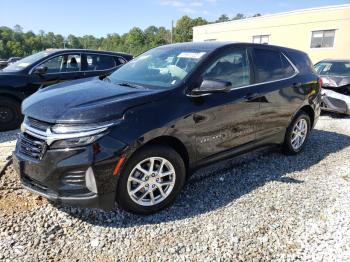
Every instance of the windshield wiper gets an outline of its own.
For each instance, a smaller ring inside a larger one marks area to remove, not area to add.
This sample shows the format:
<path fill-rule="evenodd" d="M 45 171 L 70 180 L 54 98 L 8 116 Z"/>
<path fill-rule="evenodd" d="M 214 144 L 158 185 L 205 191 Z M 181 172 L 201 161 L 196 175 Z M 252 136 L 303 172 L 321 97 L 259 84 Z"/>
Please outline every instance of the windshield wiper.
<path fill-rule="evenodd" d="M 116 84 L 119 84 L 117 85 L 124 86 L 134 88 L 144 88 L 141 86 L 133 83 L 127 82 L 121 82 Z"/>

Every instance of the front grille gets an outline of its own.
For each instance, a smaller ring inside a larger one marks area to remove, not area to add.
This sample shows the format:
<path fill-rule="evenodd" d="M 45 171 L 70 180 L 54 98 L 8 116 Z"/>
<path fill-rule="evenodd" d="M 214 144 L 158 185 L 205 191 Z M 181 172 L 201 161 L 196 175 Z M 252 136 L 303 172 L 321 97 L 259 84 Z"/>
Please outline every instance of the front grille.
<path fill-rule="evenodd" d="M 30 135 L 26 133 L 22 133 L 19 138 L 20 142 L 19 147 L 19 152 L 28 157 L 38 160 L 42 159 L 42 158 L 46 151 L 47 147 L 45 141 L 41 140 Z"/>
<path fill-rule="evenodd" d="M 46 132 L 46 131 L 51 125 L 51 124 L 38 120 L 28 117 L 25 119 L 25 123 L 29 126 L 35 129 L 39 129 L 38 130 Z"/>

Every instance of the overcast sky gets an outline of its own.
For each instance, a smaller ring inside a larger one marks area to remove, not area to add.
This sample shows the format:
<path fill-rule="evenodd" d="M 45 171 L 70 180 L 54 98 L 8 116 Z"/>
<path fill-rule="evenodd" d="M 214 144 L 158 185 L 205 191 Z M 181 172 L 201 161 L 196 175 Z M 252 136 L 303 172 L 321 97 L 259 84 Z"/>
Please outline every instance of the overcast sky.
<path fill-rule="evenodd" d="M 242 13 L 246 15 L 252 15 L 257 13 L 268 14 L 293 10 L 331 5 L 346 4 L 350 4 L 350 0 L 296 0 L 292 1 L 276 0 L 251 0 L 247 1 L 237 0 L 194 0 L 190 1 L 180 0 L 100 0 L 96 1 L 80 0 L 66 0 L 54 1 L 32 0 L 2 0 L 0 6 L 0 26 L 7 26 L 12 27 L 17 24 L 21 25 L 25 31 L 31 30 L 36 33 L 41 29 L 46 32 L 50 31 L 64 35 L 73 34 L 81 36 L 87 34 L 91 34 L 95 36 L 103 36 L 109 33 L 124 33 L 136 26 L 143 29 L 151 25 L 170 27 L 171 21 L 179 18 L 183 15 L 188 15 L 192 17 L 201 16 L 210 21 L 215 21 L 222 13 L 232 17 L 237 13 Z"/>

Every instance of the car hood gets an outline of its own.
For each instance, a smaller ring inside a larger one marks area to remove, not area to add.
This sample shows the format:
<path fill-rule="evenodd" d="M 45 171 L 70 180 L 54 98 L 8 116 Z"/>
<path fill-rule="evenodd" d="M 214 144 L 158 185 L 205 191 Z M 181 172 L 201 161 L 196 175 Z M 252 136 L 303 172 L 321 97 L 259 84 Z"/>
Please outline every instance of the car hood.
<path fill-rule="evenodd" d="M 151 102 L 159 98 L 162 92 L 158 90 L 142 88 L 133 88 L 117 85 L 107 81 L 102 81 L 97 78 L 92 79 L 85 79 L 72 81 L 51 86 L 40 90 L 25 100 L 22 105 L 22 113 L 26 116 L 49 123 L 93 123 L 107 121 L 122 118 L 124 113 L 128 108 Z"/>
<path fill-rule="evenodd" d="M 345 85 L 350 85 L 350 76 L 321 76 L 323 83 L 324 87 L 334 87 L 332 88 L 347 86 Z"/>

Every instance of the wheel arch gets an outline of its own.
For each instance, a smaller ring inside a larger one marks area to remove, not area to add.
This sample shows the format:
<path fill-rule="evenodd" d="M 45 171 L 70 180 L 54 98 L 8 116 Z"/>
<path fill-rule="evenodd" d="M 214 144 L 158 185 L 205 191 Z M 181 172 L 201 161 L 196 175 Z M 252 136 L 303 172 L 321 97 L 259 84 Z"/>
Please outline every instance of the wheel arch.
<path fill-rule="evenodd" d="M 9 93 L 0 93 L 0 98 L 10 98 L 15 100 L 19 103 L 21 104 L 23 100 L 19 97 L 13 94 Z"/>
<path fill-rule="evenodd" d="M 298 113 L 302 111 L 308 114 L 310 118 L 311 124 L 311 130 L 314 125 L 315 117 L 315 113 L 313 108 L 309 105 L 305 105 L 299 109 Z"/>
<path fill-rule="evenodd" d="M 186 168 L 186 172 L 189 168 L 190 162 L 190 158 L 189 153 L 184 143 L 179 139 L 175 137 L 171 136 L 164 135 L 152 139 L 143 144 L 142 146 L 137 149 L 134 153 L 139 150 L 147 146 L 152 145 L 161 145 L 168 146 L 172 148 L 180 155 L 184 162 Z"/>

